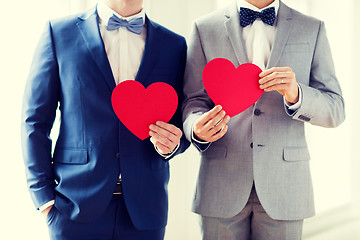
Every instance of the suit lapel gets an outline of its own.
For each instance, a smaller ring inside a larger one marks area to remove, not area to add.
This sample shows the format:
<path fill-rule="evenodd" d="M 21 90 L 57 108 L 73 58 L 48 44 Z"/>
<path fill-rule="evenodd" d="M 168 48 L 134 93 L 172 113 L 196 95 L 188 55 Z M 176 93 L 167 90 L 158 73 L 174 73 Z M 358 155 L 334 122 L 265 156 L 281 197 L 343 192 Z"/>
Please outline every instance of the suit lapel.
<path fill-rule="evenodd" d="M 135 80 L 140 82 L 144 85 L 151 70 L 158 56 L 160 45 L 161 47 L 161 33 L 159 30 L 158 26 L 156 26 L 146 15 L 145 24 L 146 22 L 147 33 L 144 51 L 143 55 L 137 75 L 135 79 Z"/>
<path fill-rule="evenodd" d="M 248 59 L 242 36 L 242 30 L 243 30 L 240 24 L 240 18 L 237 9 L 237 5 L 235 1 L 234 0 L 235 3 L 231 5 L 228 9 L 226 14 L 225 15 L 228 19 L 226 20 L 224 24 L 229 38 L 234 52 L 238 60 L 239 64 L 241 64 L 249 62 Z"/>
<path fill-rule="evenodd" d="M 276 66 L 284 49 L 290 33 L 292 26 L 292 17 L 290 8 L 288 7 L 280 1 L 279 12 L 278 11 L 277 24 L 274 43 L 272 49 L 268 63 L 267 68 L 271 68 Z"/>
<path fill-rule="evenodd" d="M 99 25 L 98 20 L 96 8 L 88 12 L 85 16 L 79 17 L 82 21 L 78 22 L 77 26 L 94 61 L 101 72 L 108 86 L 111 92 L 115 87 L 115 81 L 112 72 L 101 36 L 99 29 Z"/>

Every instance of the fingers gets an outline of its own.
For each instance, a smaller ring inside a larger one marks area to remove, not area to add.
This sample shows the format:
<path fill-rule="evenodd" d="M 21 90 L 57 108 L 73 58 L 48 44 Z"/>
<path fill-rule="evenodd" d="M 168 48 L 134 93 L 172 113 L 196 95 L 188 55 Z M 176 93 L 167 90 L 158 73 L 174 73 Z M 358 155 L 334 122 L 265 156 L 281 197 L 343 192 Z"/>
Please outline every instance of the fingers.
<path fill-rule="evenodd" d="M 182 136 L 182 131 L 174 125 L 170 124 L 160 121 L 159 121 L 155 123 L 157 124 L 151 124 L 149 128 L 150 128 L 150 132 L 149 133 L 151 137 L 150 140 L 158 149 L 160 153 L 165 154 L 167 154 L 174 150 L 179 143 Z"/>
<path fill-rule="evenodd" d="M 228 127 L 226 124 L 223 128 L 211 136 L 210 137 L 208 140 L 208 142 L 214 142 L 218 140 L 223 137 L 226 133 L 228 129 Z"/>
<path fill-rule="evenodd" d="M 222 109 L 223 108 L 219 105 L 215 106 L 214 108 L 202 115 L 202 117 L 200 118 L 198 123 L 201 125 L 205 125 L 208 121 L 214 118 Z"/>
<path fill-rule="evenodd" d="M 229 122 L 230 118 L 229 116 L 226 116 L 224 111 L 221 111 L 219 114 L 206 124 L 203 127 L 204 130 L 207 130 L 207 133 L 210 138 L 211 136 L 211 140 L 213 141 L 218 140 L 220 135 L 216 136 L 213 136 L 219 134 L 220 131 L 223 130 L 224 127 L 228 125 L 225 125 Z"/>
<path fill-rule="evenodd" d="M 298 86 L 295 74 L 290 67 L 276 67 L 266 70 L 259 74 L 260 80 L 259 79 L 260 88 L 267 92 L 273 91 L 277 91 L 284 96 L 287 101 L 293 103 L 298 101 Z"/>
<path fill-rule="evenodd" d="M 296 82 L 294 72 L 290 69 L 292 68 L 284 67 L 278 67 L 276 68 L 272 68 L 264 71 L 258 76 L 262 79 L 259 80 L 260 88 L 265 90 L 266 91 L 275 86 L 284 89 L 284 86 L 281 85 Z"/>
<path fill-rule="evenodd" d="M 274 68 L 267 69 L 260 73 L 259 76 L 261 78 L 262 78 L 272 73 L 279 72 L 285 72 L 292 71 L 290 67 L 272 67 Z"/>
<path fill-rule="evenodd" d="M 48 207 L 41 212 L 45 217 L 45 219 L 48 215 L 50 211 L 53 206 L 54 205 L 52 205 Z"/>
<path fill-rule="evenodd" d="M 161 143 L 157 137 L 151 136 L 150 140 L 160 153 L 165 155 L 171 153 L 172 149 L 169 149 L 171 148 Z"/>
<path fill-rule="evenodd" d="M 175 126 L 171 124 L 160 121 L 157 121 L 155 126 L 154 124 L 150 125 L 150 130 L 151 130 L 165 137 L 175 141 L 175 139 L 176 141 L 178 136 L 182 137 L 182 131 L 178 128 Z"/>
<path fill-rule="evenodd" d="M 224 136 L 228 129 L 227 123 L 229 122 L 230 118 L 222 109 L 221 106 L 215 106 L 213 109 L 206 113 L 201 116 L 198 121 L 195 122 L 193 129 L 195 137 L 202 141 L 211 142 L 217 141 L 219 139 Z"/>

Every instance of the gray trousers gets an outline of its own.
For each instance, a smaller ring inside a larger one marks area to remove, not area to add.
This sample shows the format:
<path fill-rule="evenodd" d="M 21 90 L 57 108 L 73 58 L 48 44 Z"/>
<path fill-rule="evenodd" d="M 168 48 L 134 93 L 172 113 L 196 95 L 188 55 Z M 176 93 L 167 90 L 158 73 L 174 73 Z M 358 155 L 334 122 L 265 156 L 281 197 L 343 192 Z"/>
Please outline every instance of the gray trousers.
<path fill-rule="evenodd" d="M 253 188 L 247 203 L 243 210 L 236 216 L 229 218 L 217 218 L 201 216 L 202 238 L 204 240 L 302 240 L 302 232 L 303 220 L 289 221 L 275 220 L 269 217 L 263 208 L 259 200 L 254 187 Z"/>

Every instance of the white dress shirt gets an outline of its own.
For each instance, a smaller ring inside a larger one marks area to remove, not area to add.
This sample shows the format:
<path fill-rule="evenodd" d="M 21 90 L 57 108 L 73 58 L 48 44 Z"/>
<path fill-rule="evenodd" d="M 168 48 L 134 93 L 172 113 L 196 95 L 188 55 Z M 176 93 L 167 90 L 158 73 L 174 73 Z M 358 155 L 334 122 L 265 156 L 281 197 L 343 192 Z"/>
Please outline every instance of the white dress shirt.
<path fill-rule="evenodd" d="M 115 15 L 123 20 L 130 21 L 130 20 L 142 17 L 145 22 L 145 13 L 144 9 L 139 13 L 132 16 L 126 17 L 121 16 L 110 8 L 101 0 L 98 4 L 97 9 L 99 20 L 99 27 L 109 61 L 116 84 L 126 80 L 135 80 L 141 61 L 145 47 L 146 35 L 146 27 L 145 25 L 140 35 L 134 33 L 129 31 L 124 27 L 111 31 L 106 29 L 109 18 Z"/>
<path fill-rule="evenodd" d="M 243 32 L 242 36 L 245 44 L 246 51 L 248 58 L 249 62 L 254 64 L 258 66 L 263 70 L 265 70 L 268 62 L 275 37 L 275 32 L 276 28 L 275 24 L 272 26 L 266 24 L 258 17 L 253 23 L 243 28 Z M 274 7 L 275 9 L 275 15 L 277 16 L 278 11 L 279 7 L 279 0 L 276 0 L 272 3 L 263 9 L 259 9 L 251 4 L 244 0 L 237 0 L 238 10 L 240 13 L 240 8 L 247 8 L 259 12 L 267 8 Z"/>

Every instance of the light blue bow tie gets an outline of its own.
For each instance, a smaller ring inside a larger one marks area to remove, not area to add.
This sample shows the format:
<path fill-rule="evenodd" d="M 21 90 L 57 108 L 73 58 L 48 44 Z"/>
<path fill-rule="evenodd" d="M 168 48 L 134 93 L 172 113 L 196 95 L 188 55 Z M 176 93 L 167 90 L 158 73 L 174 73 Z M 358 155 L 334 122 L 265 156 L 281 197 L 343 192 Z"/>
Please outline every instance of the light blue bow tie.
<path fill-rule="evenodd" d="M 142 29 L 144 25 L 143 19 L 142 17 L 134 19 L 129 21 L 123 20 L 116 16 L 116 15 L 112 15 L 114 16 L 110 17 L 107 25 L 107 30 L 111 31 L 114 30 L 115 30 L 121 27 L 125 27 L 130 31 L 136 34 L 140 35 L 142 31 Z"/>

